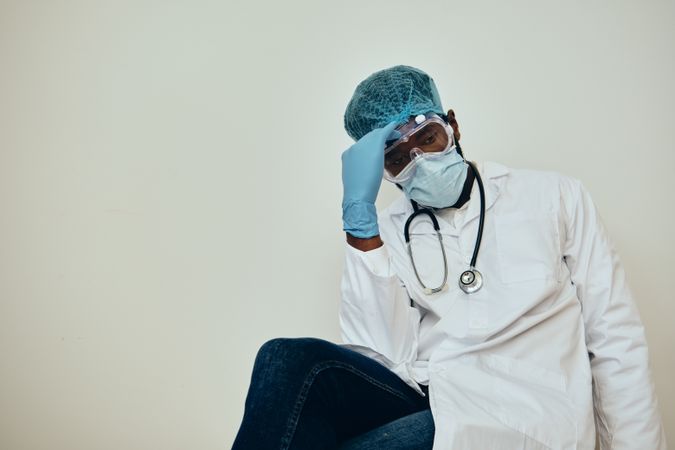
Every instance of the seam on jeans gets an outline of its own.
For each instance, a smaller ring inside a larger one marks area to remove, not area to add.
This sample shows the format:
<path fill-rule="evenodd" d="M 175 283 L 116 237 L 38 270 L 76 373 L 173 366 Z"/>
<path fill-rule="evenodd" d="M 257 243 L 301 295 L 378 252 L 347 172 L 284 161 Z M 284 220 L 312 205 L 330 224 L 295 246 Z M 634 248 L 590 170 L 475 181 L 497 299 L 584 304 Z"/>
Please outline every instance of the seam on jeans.
<path fill-rule="evenodd" d="M 293 436 L 303 407 L 309 390 L 314 380 L 319 373 L 326 369 L 333 368 L 341 368 L 360 376 L 372 384 L 406 401 L 410 400 L 401 392 L 381 382 L 361 371 L 343 362 L 334 360 L 330 360 L 319 364 L 315 365 L 306 378 L 301 389 L 288 421 L 286 433 L 282 436 L 280 450 L 287 450 L 290 445 Z"/>

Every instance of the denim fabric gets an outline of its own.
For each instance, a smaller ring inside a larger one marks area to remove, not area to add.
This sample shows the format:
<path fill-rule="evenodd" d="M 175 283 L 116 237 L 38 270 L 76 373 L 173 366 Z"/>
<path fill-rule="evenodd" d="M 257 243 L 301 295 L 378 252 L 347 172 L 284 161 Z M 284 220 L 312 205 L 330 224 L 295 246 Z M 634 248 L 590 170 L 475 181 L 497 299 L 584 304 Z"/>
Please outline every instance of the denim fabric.
<path fill-rule="evenodd" d="M 408 415 L 388 423 L 368 432 L 362 434 L 343 443 L 338 449 L 342 450 L 432 450 L 435 428 L 430 408 L 419 412 Z"/>
<path fill-rule="evenodd" d="M 421 396 L 386 367 L 366 356 L 324 340 L 312 338 L 280 338 L 269 341 L 261 347 L 255 360 L 251 382 L 246 400 L 243 420 L 233 446 L 233 450 L 314 450 L 335 449 L 364 450 L 430 449 L 433 441 L 433 422 L 429 409 L 428 397 Z"/>

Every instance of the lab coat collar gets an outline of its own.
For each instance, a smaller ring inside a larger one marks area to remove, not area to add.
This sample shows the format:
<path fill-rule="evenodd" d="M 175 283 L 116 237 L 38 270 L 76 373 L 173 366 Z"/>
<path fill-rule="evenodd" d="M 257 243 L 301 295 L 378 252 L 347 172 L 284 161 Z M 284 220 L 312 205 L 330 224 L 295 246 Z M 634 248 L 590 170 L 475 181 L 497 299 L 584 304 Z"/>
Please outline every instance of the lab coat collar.
<path fill-rule="evenodd" d="M 494 162 L 475 163 L 483 181 L 485 191 L 486 203 L 486 211 L 493 205 L 499 195 L 501 182 L 497 180 L 509 174 L 509 169 L 501 164 Z M 400 220 L 397 216 L 404 216 L 404 221 L 413 211 L 413 206 L 403 193 L 389 208 L 389 215 Z M 463 226 L 465 226 L 480 215 L 480 197 L 478 183 L 474 182 L 471 193 L 471 199 L 468 204 L 468 208 L 466 218 Z"/>

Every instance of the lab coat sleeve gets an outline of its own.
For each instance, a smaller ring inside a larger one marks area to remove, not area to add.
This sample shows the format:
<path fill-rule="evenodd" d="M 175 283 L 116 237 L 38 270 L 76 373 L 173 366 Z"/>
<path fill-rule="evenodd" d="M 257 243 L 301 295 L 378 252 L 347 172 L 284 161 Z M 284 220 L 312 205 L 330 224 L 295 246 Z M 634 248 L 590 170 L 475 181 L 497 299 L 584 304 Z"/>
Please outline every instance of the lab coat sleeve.
<path fill-rule="evenodd" d="M 666 442 L 650 372 L 647 346 L 643 327 L 621 264 L 589 194 L 577 180 L 565 179 L 562 183 L 561 196 L 566 218 L 564 257 L 581 303 L 594 386 L 593 391 L 596 428 L 601 450 L 640 449 L 666 449 Z"/>
<path fill-rule="evenodd" d="M 411 375 L 411 365 L 417 354 L 418 336 L 420 317 L 419 310 L 411 306 L 407 291 L 392 269 L 386 246 L 365 253 L 346 244 L 345 264 L 341 285 L 341 300 L 339 313 L 341 336 L 344 345 L 383 364 L 419 393 L 424 395 L 419 386 Z"/>

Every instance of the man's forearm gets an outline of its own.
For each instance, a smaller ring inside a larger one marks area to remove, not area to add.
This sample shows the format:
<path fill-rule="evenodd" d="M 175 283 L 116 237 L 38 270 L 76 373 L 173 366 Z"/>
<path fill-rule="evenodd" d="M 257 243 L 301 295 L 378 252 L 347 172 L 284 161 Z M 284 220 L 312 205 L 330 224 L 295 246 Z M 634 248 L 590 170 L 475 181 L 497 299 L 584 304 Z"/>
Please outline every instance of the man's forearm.
<path fill-rule="evenodd" d="M 353 236 L 346 232 L 346 239 L 349 245 L 359 250 L 364 251 L 368 251 L 373 250 L 382 246 L 383 242 L 379 235 L 369 238 L 358 238 Z"/>

